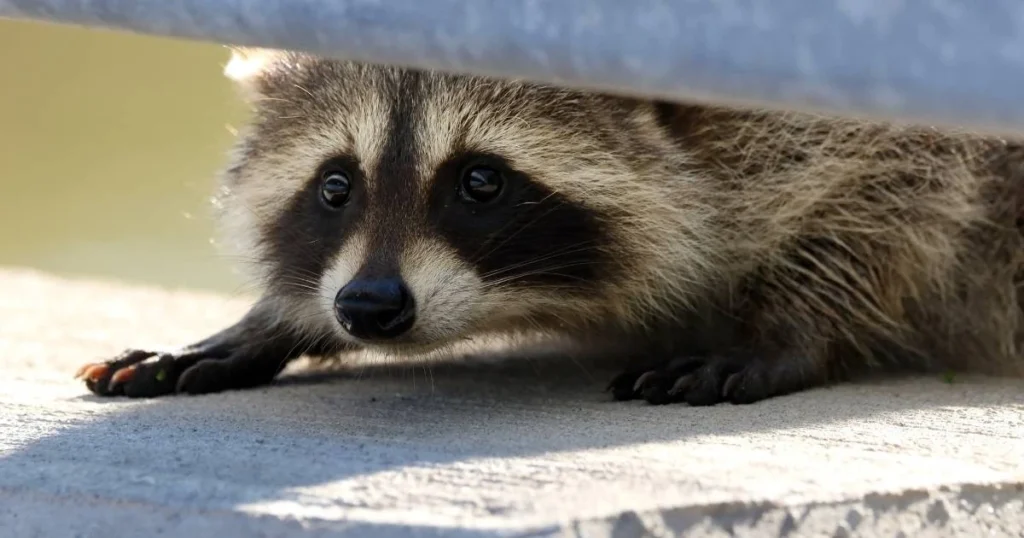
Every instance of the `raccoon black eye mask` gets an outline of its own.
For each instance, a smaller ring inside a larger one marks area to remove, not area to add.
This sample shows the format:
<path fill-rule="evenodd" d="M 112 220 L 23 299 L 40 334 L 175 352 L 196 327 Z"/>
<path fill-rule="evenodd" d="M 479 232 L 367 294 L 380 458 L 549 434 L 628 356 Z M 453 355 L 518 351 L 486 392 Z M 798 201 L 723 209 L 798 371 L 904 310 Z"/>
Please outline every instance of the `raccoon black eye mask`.
<path fill-rule="evenodd" d="M 243 319 L 201 341 L 170 353 L 133 349 L 109 360 L 85 365 L 78 373 L 90 391 L 103 396 L 154 397 L 176 393 L 199 394 L 269 385 L 288 362 L 300 356 L 329 359 L 358 349 L 413 355 L 485 333 L 538 333 L 571 338 L 603 355 L 621 356 L 623 372 L 607 386 L 614 399 L 704 406 L 722 402 L 749 403 L 851 379 L 868 370 L 962 371 L 1022 376 L 1024 247 L 1024 150 L 1019 141 L 838 118 L 652 102 L 528 83 L 336 61 L 285 51 L 238 49 L 226 70 L 254 110 L 221 177 L 216 203 L 222 243 L 247 258 L 263 293 Z"/>

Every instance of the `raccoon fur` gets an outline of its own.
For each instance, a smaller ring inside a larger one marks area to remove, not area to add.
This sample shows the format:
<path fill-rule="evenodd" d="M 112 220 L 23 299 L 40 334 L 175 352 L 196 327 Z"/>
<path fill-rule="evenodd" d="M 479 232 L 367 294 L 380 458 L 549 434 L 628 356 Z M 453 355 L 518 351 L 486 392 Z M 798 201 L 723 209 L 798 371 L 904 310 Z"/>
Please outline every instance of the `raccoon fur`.
<path fill-rule="evenodd" d="M 434 350 L 479 334 L 535 332 L 569 338 L 588 349 L 621 357 L 622 373 L 609 384 L 616 399 L 697 405 L 748 403 L 846 380 L 859 373 L 886 371 L 956 371 L 1015 376 L 1024 375 L 1022 285 L 1024 281 L 1024 142 L 946 129 L 796 113 L 653 101 L 516 81 L 356 63 L 284 51 L 236 48 L 226 70 L 253 108 L 253 118 L 240 137 L 215 199 L 225 240 L 247 259 L 264 292 L 251 311 L 233 326 L 173 353 L 135 350 L 79 370 L 93 393 L 134 397 L 207 393 L 269 384 L 290 360 L 372 349 L 399 355 Z"/>

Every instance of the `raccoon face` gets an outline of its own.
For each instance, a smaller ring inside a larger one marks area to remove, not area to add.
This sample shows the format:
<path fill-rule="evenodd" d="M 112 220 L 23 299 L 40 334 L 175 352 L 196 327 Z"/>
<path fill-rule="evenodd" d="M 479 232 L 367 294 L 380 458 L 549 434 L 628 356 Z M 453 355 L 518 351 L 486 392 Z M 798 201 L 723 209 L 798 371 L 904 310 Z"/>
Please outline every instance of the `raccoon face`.
<path fill-rule="evenodd" d="M 618 295 L 640 295 L 646 272 L 660 270 L 647 253 L 658 247 L 651 218 L 666 206 L 656 187 L 643 185 L 644 169 L 665 165 L 662 159 L 639 158 L 663 149 L 646 135 L 650 110 L 630 101 L 520 83 L 350 63 L 292 53 L 237 50 L 226 72 L 238 81 L 253 105 L 254 118 L 237 146 L 234 161 L 224 174 L 219 204 L 226 239 L 240 245 L 271 293 L 292 305 L 293 323 L 358 344 L 396 348 L 432 348 L 481 332 L 583 324 L 612 314 Z"/>

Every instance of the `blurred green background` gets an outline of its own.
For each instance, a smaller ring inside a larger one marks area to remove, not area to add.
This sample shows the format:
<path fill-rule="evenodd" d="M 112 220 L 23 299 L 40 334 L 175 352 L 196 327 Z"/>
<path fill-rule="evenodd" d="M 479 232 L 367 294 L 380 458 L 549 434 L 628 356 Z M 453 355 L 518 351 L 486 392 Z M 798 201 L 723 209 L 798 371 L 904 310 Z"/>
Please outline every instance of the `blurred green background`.
<path fill-rule="evenodd" d="M 245 289 L 244 282 L 232 272 L 230 260 L 213 248 L 209 201 L 217 172 L 232 140 L 231 127 L 244 120 L 245 109 L 221 72 L 229 54 L 222 46 L 87 29 L 0 20 L 0 234 L 0 266 L 26 266 L 65 275 L 108 278 L 166 286 L 233 291 Z"/>

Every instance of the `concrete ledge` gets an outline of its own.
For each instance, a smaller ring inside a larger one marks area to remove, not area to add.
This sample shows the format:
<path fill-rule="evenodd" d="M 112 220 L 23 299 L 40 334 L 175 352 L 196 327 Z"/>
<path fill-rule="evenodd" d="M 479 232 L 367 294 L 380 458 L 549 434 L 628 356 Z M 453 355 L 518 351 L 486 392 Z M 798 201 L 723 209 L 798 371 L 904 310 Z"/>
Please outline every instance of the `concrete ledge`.
<path fill-rule="evenodd" d="M 0 354 L 6 374 L 0 381 L 0 529 L 9 536 L 352 536 L 673 536 L 769 536 L 1024 535 L 1024 381 L 965 379 L 949 384 L 939 379 L 902 380 L 823 389 L 750 406 L 697 409 L 610 403 L 600 390 L 610 372 L 568 361 L 520 360 L 501 365 L 472 362 L 427 368 L 370 367 L 315 375 L 299 372 L 264 390 L 145 401 L 103 400 L 90 397 L 71 377 L 76 365 L 134 346 L 180 344 L 205 335 L 243 313 L 248 300 L 57 278 L 25 271 L 0 270 Z"/>

